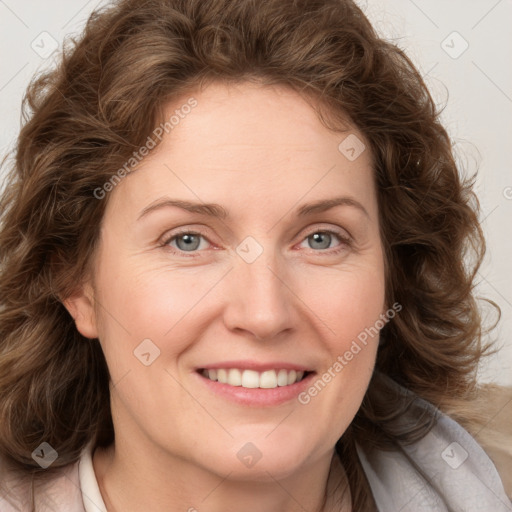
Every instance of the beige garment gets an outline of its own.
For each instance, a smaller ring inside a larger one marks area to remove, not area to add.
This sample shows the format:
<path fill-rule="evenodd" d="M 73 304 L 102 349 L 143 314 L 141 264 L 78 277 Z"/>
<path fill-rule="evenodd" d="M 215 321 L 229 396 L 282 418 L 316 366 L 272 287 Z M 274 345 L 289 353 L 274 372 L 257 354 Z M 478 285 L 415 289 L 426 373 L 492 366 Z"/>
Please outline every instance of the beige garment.
<path fill-rule="evenodd" d="M 475 410 L 480 417 L 468 423 L 462 422 L 464 426 L 482 447 L 494 463 L 502 480 L 504 488 L 508 496 L 512 501 L 512 387 L 504 387 L 491 384 L 481 385 L 477 400 L 472 404 Z"/>

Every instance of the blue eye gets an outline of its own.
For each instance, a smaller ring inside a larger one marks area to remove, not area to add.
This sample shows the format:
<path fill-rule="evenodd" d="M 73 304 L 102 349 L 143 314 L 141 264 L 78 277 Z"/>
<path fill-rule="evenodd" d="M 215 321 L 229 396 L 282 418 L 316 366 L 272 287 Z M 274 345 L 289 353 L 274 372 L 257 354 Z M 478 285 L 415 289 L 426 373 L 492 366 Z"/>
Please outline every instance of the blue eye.
<path fill-rule="evenodd" d="M 169 245 L 174 248 L 176 248 L 180 251 L 187 252 L 191 252 L 195 251 L 199 249 L 201 245 L 201 240 L 206 240 L 201 234 L 192 232 L 183 232 L 175 235 L 166 242 L 165 245 Z M 174 242 L 177 244 L 174 246 L 170 245 Z"/>
<path fill-rule="evenodd" d="M 330 248 L 330 245 L 333 238 L 332 233 L 322 232 L 317 232 L 308 236 L 307 239 L 311 248 L 316 249 L 320 249 L 322 250 Z"/>
<path fill-rule="evenodd" d="M 350 240 L 339 233 L 328 230 L 314 232 L 308 235 L 302 243 L 307 242 L 309 247 L 319 252 L 325 251 L 331 253 L 335 253 L 347 246 L 350 246 Z M 337 246 L 331 246 L 331 243 L 337 239 L 338 243 Z M 329 249 L 333 249 L 335 250 L 326 251 Z"/>
<path fill-rule="evenodd" d="M 317 230 L 304 238 L 301 243 L 301 247 L 308 248 L 318 253 L 334 254 L 350 246 L 350 239 L 337 232 L 328 230 Z M 173 235 L 166 239 L 162 244 L 163 247 L 170 249 L 172 253 L 185 256 L 187 252 L 191 256 L 204 249 L 208 248 L 209 242 L 206 237 L 199 233 L 190 231 L 184 231 Z M 339 244 L 332 245 L 337 240 Z M 308 246 L 304 247 L 305 242 Z"/>

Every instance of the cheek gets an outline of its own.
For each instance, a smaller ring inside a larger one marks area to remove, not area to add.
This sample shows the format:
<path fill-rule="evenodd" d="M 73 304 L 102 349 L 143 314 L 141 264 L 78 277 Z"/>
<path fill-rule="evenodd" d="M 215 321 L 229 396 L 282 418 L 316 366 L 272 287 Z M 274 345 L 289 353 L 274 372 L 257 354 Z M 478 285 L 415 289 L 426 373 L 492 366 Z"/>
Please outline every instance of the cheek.
<path fill-rule="evenodd" d="M 307 282 L 303 282 L 302 296 L 307 297 L 307 303 L 322 321 L 331 343 L 341 349 L 348 341 L 356 337 L 367 328 L 374 325 L 384 311 L 385 299 L 385 288 L 383 267 L 379 263 L 355 269 L 349 268 L 310 276 Z"/>
<path fill-rule="evenodd" d="M 327 356 L 314 384 L 302 398 L 302 403 L 317 402 L 312 406 L 332 415 L 333 421 L 342 426 L 340 432 L 345 428 L 359 407 L 365 393 L 374 368 L 383 316 L 385 312 L 385 287 L 383 266 L 378 259 L 373 263 L 362 266 L 347 266 L 340 270 L 329 272 L 317 272 L 316 280 L 314 274 L 309 277 L 302 290 L 303 296 L 310 307 L 319 317 L 317 332 L 323 332 L 322 343 Z M 307 296 L 306 289 L 312 290 Z"/>
<path fill-rule="evenodd" d="M 359 408 L 369 383 L 373 370 L 378 349 L 379 333 L 385 313 L 385 288 L 383 267 L 377 264 L 360 268 L 346 268 L 316 281 L 317 285 L 306 300 L 312 311 L 318 312 L 317 331 L 325 333 L 322 337 L 322 344 L 326 352 L 323 365 L 310 386 L 299 398 L 300 403 L 310 407 L 319 418 L 322 414 L 329 417 L 336 427 L 333 431 L 333 442 L 343 433 Z M 313 275 L 308 284 L 314 283 Z"/>
<path fill-rule="evenodd" d="M 171 358 L 185 350 L 192 336 L 200 334 L 205 315 L 199 315 L 198 311 L 208 301 L 202 301 L 224 273 L 223 269 L 213 269 L 209 272 L 200 271 L 191 267 L 187 269 L 177 269 L 164 265 L 150 266 L 128 259 L 115 264 L 107 261 L 102 267 L 98 282 L 102 283 L 99 293 L 100 306 L 98 312 L 101 319 L 100 339 L 104 340 L 104 348 L 107 358 L 110 352 L 116 360 L 124 360 L 124 366 L 134 364 L 133 351 L 145 339 L 151 339 L 159 349 Z"/>

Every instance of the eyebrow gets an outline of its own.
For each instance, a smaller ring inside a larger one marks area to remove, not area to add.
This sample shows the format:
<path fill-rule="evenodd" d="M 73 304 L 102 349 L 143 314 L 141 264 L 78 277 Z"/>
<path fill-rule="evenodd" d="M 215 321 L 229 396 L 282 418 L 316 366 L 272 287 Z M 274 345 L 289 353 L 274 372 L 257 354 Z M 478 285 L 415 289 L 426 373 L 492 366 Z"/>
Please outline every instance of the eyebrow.
<path fill-rule="evenodd" d="M 139 220 L 151 212 L 171 206 L 179 208 L 190 212 L 221 219 L 225 219 L 229 217 L 228 211 L 219 204 L 211 203 L 202 203 L 173 199 L 166 197 L 157 200 L 143 209 L 138 218 Z M 328 199 L 324 199 L 303 205 L 297 209 L 296 214 L 299 218 L 309 215 L 326 211 L 337 206 L 348 206 L 356 208 L 363 213 L 369 218 L 369 214 L 362 204 L 353 198 L 346 196 L 341 196 Z"/>

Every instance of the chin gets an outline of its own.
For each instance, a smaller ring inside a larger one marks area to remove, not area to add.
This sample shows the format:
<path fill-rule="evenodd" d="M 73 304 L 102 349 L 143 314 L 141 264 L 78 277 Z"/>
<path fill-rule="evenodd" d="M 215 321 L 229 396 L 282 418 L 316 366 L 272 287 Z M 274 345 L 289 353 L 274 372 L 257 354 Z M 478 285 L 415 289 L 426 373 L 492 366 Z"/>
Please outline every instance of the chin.
<path fill-rule="evenodd" d="M 228 457 L 226 452 L 222 454 L 212 455 L 210 460 L 216 463 L 207 465 L 209 470 L 216 473 L 224 478 L 228 474 L 230 480 L 269 482 L 286 478 L 307 465 L 309 461 L 304 449 L 299 447 L 293 450 L 288 446 L 272 447 L 268 442 L 265 447 L 257 448 L 255 444 L 248 442 L 236 451 L 230 450 Z M 201 464 L 205 466 L 202 459 Z"/>

